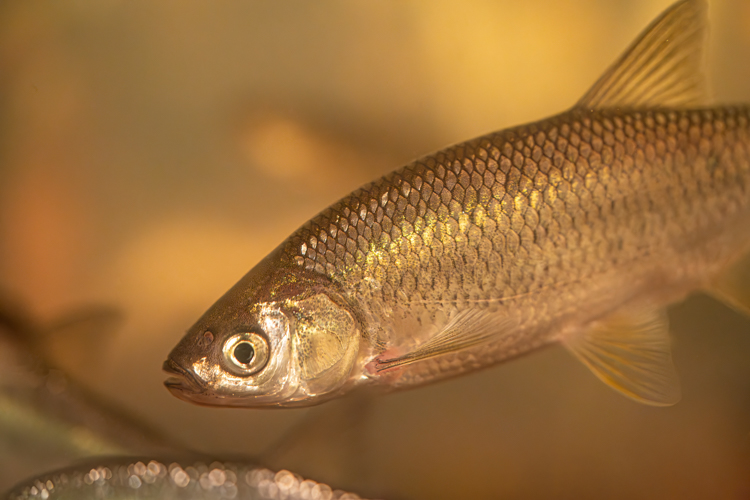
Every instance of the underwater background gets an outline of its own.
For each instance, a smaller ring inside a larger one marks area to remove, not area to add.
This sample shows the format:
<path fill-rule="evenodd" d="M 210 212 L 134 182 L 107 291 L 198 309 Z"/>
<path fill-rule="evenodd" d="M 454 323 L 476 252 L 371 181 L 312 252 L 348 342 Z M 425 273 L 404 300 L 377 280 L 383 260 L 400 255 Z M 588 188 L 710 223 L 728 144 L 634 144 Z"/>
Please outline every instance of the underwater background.
<path fill-rule="evenodd" d="M 388 396 L 347 398 L 309 409 L 271 411 L 196 407 L 173 398 L 163 387 L 162 361 L 187 328 L 228 288 L 304 221 L 358 186 L 433 150 L 495 130 L 543 118 L 571 107 L 649 22 L 670 4 L 670 0 L 319 1 L 243 2 L 71 0 L 58 2 L 7 1 L 0 4 L 0 297 L 44 325 L 80 307 L 115 307 L 123 316 L 119 328 L 85 342 L 55 338 L 54 365 L 91 393 L 118 406 L 184 447 L 218 456 L 255 455 L 271 468 L 283 468 L 368 496 L 396 499 L 503 498 L 747 498 L 750 494 L 750 320 L 701 294 L 669 309 L 675 361 L 682 383 L 683 400 L 670 409 L 641 406 L 608 389 L 560 347 L 553 347 L 470 376 Z M 750 102 L 750 3 L 745 0 L 711 0 L 707 74 L 716 103 Z M 50 453 L 42 446 L 23 467 L 4 477 L 23 476 L 70 464 L 75 452 Z M 0 402 L 0 470 L 16 462 L 9 411 Z"/>

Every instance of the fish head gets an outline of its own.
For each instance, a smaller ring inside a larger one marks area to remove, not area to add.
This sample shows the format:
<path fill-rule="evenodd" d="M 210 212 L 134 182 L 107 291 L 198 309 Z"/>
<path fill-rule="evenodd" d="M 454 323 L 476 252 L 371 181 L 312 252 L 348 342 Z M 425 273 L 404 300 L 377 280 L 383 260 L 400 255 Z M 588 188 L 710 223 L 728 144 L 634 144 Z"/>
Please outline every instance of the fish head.
<path fill-rule="evenodd" d="M 353 385 L 352 368 L 356 363 L 361 342 L 360 327 L 354 313 L 341 296 L 332 291 L 330 281 L 323 276 L 307 274 L 296 266 L 284 263 L 282 247 L 278 248 L 245 276 L 205 313 L 172 351 L 164 365 L 164 370 L 173 375 L 164 383 L 171 393 L 181 399 L 207 406 L 263 407 L 292 407 L 316 404 L 341 394 Z"/>

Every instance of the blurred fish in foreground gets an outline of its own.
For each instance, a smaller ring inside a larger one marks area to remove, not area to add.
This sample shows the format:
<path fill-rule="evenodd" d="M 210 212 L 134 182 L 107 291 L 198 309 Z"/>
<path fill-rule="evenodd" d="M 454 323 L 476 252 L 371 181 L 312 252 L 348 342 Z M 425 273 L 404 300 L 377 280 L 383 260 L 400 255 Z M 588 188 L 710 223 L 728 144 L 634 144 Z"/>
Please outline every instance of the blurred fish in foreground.
<path fill-rule="evenodd" d="M 184 458 L 166 461 L 136 458 L 142 454 L 192 456 L 192 452 L 160 435 L 118 409 L 91 395 L 62 371 L 51 367 L 52 346 L 67 343 L 69 348 L 82 342 L 101 344 L 92 338 L 105 336 L 119 320 L 119 312 L 106 308 L 89 308 L 75 312 L 47 326 L 38 325 L 24 313 L 21 306 L 5 299 L 0 305 L 0 457 L 0 491 L 7 489 L 23 477 L 86 459 L 84 463 L 41 475 L 17 485 L 5 498 L 19 500 L 127 498 L 204 500 L 223 499 L 353 500 L 361 497 L 301 477 L 288 471 L 273 472 L 254 463 L 239 461 L 231 462 L 203 461 Z M 128 453 L 131 457 L 111 457 Z"/>
<path fill-rule="evenodd" d="M 651 405 L 671 405 L 681 398 L 672 360 L 665 307 L 701 289 L 742 310 L 750 309 L 747 253 L 750 248 L 750 110 L 747 106 L 695 108 L 706 100 L 701 57 L 705 31 L 705 5 L 699 0 L 682 0 L 658 17 L 570 111 L 543 121 L 490 134 L 425 157 L 352 193 L 304 225 L 234 286 L 197 322 L 163 364 L 174 376 L 165 383 L 174 395 L 199 404 L 235 406 L 300 406 L 319 403 L 363 385 L 402 389 L 477 370 L 554 343 L 562 343 L 607 384 L 629 397 Z"/>
<path fill-rule="evenodd" d="M 24 314 L 21 306 L 4 299 L 0 305 L 0 490 L 10 487 L 18 478 L 68 464 L 73 460 L 96 455 L 160 453 L 183 451 L 185 448 L 160 435 L 123 411 L 94 396 L 60 370 L 51 366 L 50 348 L 67 342 L 71 346 L 79 345 L 74 337 L 78 336 L 89 342 L 96 336 L 107 336 L 109 327 L 119 319 L 119 313 L 105 308 L 89 309 L 72 314 L 48 326 L 40 326 Z"/>
<path fill-rule="evenodd" d="M 124 500 L 134 498 L 160 500 L 211 500 L 216 499 L 259 500 L 356 500 L 362 498 L 355 494 L 333 489 L 328 485 L 307 479 L 286 470 L 274 472 L 251 463 L 240 462 L 172 460 L 147 460 L 110 458 L 46 474 L 19 484 L 6 496 L 6 500 L 98 500 L 104 498 L 115 500 Z"/>

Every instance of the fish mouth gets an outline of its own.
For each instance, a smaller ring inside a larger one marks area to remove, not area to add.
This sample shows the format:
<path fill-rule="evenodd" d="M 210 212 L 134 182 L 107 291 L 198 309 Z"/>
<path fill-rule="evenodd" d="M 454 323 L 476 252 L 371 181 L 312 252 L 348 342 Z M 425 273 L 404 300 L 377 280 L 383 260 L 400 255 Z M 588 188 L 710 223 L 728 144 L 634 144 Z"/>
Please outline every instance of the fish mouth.
<path fill-rule="evenodd" d="M 170 358 L 163 363 L 162 370 L 172 375 L 164 383 L 165 387 L 171 392 L 188 392 L 192 393 L 200 391 L 201 385 L 194 374 Z"/>

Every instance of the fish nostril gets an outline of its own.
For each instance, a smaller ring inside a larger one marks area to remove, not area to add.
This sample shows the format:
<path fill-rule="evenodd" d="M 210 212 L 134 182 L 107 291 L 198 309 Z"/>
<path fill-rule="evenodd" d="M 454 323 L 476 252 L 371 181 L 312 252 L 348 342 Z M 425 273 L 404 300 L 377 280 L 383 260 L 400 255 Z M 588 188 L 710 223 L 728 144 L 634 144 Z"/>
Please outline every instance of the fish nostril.
<path fill-rule="evenodd" d="M 196 342 L 199 347 L 208 347 L 214 340 L 214 335 L 209 329 L 202 334 L 204 335 L 197 337 Z"/>

